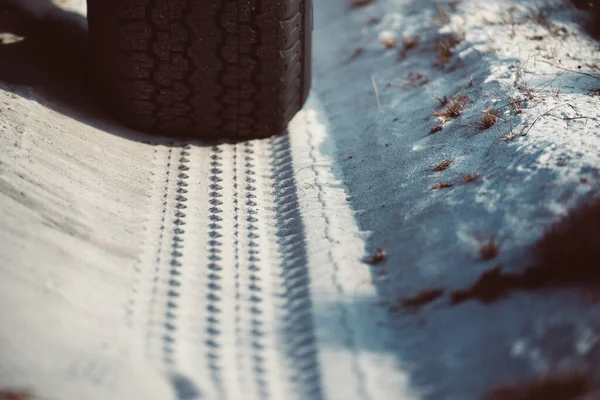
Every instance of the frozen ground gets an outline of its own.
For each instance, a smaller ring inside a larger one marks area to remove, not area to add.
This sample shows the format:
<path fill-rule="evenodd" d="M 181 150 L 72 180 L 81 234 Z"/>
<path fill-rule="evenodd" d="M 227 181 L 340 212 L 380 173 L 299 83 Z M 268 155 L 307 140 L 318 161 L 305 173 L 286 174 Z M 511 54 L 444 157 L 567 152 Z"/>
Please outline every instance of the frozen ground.
<path fill-rule="evenodd" d="M 531 247 L 551 223 L 600 191 L 600 46 L 581 28 L 582 13 L 561 2 L 463 0 L 459 2 L 380 0 L 353 10 L 342 0 L 315 0 L 315 76 L 312 98 L 281 139 L 220 146 L 149 138 L 122 128 L 86 98 L 78 69 L 84 22 L 81 2 L 61 2 L 76 13 L 64 14 L 34 0 L 33 20 L 0 17 L 5 45 L 0 45 L 0 313 L 0 386 L 27 389 L 44 399 L 214 398 L 417 399 L 478 399 L 493 385 L 558 369 L 582 368 L 598 378 L 600 311 L 579 292 L 567 290 L 516 292 L 490 305 L 472 301 L 450 306 L 448 292 L 470 286 L 484 272 L 500 264 L 507 271 L 520 271 L 532 262 Z M 468 95 L 462 115 L 444 122 L 432 114 L 446 110 L 434 96 L 452 98 Z M 447 290 L 439 298 L 412 311 L 397 302 L 433 287 Z M 447 58 L 437 52 L 439 39 L 455 32 L 460 39 Z M 386 248 L 387 260 L 376 267 L 362 262 L 378 248 Z M 481 259 L 480 248 L 494 239 L 500 252 L 487 261 Z M 486 130 L 479 126 L 488 106 L 499 118 Z"/>

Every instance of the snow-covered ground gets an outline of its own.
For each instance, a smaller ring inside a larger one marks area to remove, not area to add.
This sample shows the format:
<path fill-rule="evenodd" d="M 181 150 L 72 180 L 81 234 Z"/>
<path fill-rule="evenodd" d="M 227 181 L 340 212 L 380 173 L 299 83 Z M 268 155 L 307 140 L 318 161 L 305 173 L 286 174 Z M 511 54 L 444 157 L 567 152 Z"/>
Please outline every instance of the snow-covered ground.
<path fill-rule="evenodd" d="M 327 140 L 337 145 L 336 160 L 360 229 L 368 233 L 367 253 L 383 248 L 387 249 L 387 264 L 373 268 L 379 296 L 391 303 L 430 288 L 457 289 L 467 287 L 484 271 L 498 265 L 517 272 L 532 262 L 530 249 L 549 224 L 600 190 L 600 59 L 599 44 L 587 36 L 577 22 L 584 16 L 564 2 L 498 1 L 459 1 L 455 9 L 443 2 L 449 20 L 440 23 L 440 11 L 433 1 L 376 1 L 367 7 L 347 11 L 341 1 L 317 12 L 315 89 L 322 101 L 331 129 Z M 414 314 L 402 311 L 391 315 L 389 321 L 399 368 L 409 372 L 411 385 L 429 399 L 472 399 L 497 382 L 525 377 L 569 365 L 598 367 L 598 307 L 583 300 L 577 292 L 512 293 L 508 298 L 486 306 L 475 302 L 450 307 L 447 294 Z M 432 113 L 444 110 L 435 96 L 452 98 L 458 95 L 469 96 L 468 108 L 462 115 L 443 124 Z M 440 36 L 453 33 L 464 36 L 442 69 L 435 64 Z M 487 106 L 500 112 L 497 122 L 485 131 L 477 127 Z M 500 248 L 498 256 L 488 261 L 481 260 L 479 249 L 493 238 Z M 418 74 L 427 77 L 427 82 L 413 89 L 403 82 Z M 419 42 L 400 58 L 405 37 Z M 436 166 L 446 160 L 454 160 L 446 170 L 436 171 Z M 454 186 L 430 191 L 440 181 Z M 443 130 L 430 134 L 431 129 L 442 124 Z M 464 176 L 478 176 L 473 182 Z"/>
<path fill-rule="evenodd" d="M 0 23 L 12 27 L 0 48 L 0 223 L 0 389 L 27 388 L 44 399 L 188 399 L 201 392 L 211 398 L 295 398 L 336 399 L 476 399 L 496 384 L 564 369 L 581 369 L 598 378 L 600 371 L 600 311 L 579 292 L 568 289 L 513 293 L 488 305 L 473 301 L 450 305 L 450 292 L 468 287 L 493 266 L 518 273 L 533 262 L 532 247 L 549 225 L 600 192 L 600 46 L 579 24 L 584 15 L 565 1 L 504 1 L 464 0 L 457 2 L 378 0 L 351 9 L 349 0 L 315 0 L 314 80 L 312 97 L 282 139 L 217 146 L 156 140 L 122 128 L 82 96 L 77 65 L 81 34 L 83 1 L 59 2 L 77 13 L 47 16 L 68 20 L 34 31 L 0 15 Z M 418 307 L 404 307 L 401 302 L 426 291 L 433 300 Z M 216 215 L 208 193 L 222 196 L 219 229 L 212 228 Z M 215 282 L 225 290 L 218 319 L 214 317 Z M 379 248 L 386 250 L 378 266 L 363 262 Z M 238 210 L 238 200 L 256 192 L 252 205 Z M 48 8 L 33 0 L 35 18 L 43 18 Z M 237 181 L 253 182 L 247 193 L 238 192 Z M 180 282 L 171 282 L 180 264 L 186 268 Z M 177 309 L 169 308 L 171 289 L 178 293 Z M 264 285 L 258 302 L 252 291 L 256 281 Z M 186 232 L 183 250 L 178 246 L 182 221 Z M 224 178 L 221 188 L 212 192 L 211 182 Z M 216 264 L 211 256 L 229 248 Z M 446 111 L 455 101 L 459 116 Z M 261 304 L 260 318 L 248 311 Z M 185 187 L 186 201 L 177 200 Z"/>

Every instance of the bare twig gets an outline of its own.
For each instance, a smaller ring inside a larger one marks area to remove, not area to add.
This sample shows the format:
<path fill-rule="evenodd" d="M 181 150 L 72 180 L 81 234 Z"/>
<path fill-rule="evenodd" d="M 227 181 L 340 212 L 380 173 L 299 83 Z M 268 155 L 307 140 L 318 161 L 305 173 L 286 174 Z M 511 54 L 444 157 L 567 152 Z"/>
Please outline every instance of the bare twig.
<path fill-rule="evenodd" d="M 376 98 L 377 105 L 378 107 L 379 113 L 383 113 L 383 111 L 380 100 L 379 93 L 377 85 L 373 76 L 372 77 L 372 82 Z"/>
<path fill-rule="evenodd" d="M 600 75 L 596 75 L 588 73 L 581 71 L 569 69 L 555 64 L 551 62 L 544 60 L 538 60 L 541 62 L 545 63 L 554 67 L 558 69 L 572 73 L 573 73 L 590 77 L 596 79 L 600 80 Z"/>
<path fill-rule="evenodd" d="M 542 114 L 537 117 L 529 126 L 523 128 L 519 133 L 515 134 L 512 133 L 509 135 L 508 134 L 499 139 L 503 141 L 508 141 L 513 140 L 517 138 L 527 136 L 529 132 L 538 121 L 542 118 L 549 115 L 551 111 L 569 104 L 562 104 L 548 110 Z M 512 118 L 511 120 L 511 132 L 512 132 Z"/>

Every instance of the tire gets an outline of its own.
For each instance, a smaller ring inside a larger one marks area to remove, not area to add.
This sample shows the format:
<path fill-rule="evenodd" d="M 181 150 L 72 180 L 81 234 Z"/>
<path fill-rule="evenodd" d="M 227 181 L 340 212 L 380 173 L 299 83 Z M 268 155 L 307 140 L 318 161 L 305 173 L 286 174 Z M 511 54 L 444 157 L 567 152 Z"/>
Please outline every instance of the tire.
<path fill-rule="evenodd" d="M 311 66 L 312 0 L 88 0 L 88 11 L 91 77 L 101 99 L 115 116 L 128 126 L 144 132 L 172 136 L 242 139 L 272 136 L 283 132 L 288 123 L 303 106 L 310 90 Z"/>

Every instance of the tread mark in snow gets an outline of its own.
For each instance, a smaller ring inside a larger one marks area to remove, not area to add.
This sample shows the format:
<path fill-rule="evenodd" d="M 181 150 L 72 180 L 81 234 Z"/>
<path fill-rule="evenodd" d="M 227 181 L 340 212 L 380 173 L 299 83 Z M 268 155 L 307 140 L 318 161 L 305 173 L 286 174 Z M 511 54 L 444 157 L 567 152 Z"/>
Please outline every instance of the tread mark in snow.
<path fill-rule="evenodd" d="M 320 151 L 315 147 L 314 132 L 314 128 L 311 127 L 312 121 L 304 115 L 305 123 L 309 137 L 311 165 L 315 179 L 315 185 L 318 191 L 318 200 L 321 205 L 322 217 L 325 223 L 325 236 L 329 244 L 329 250 L 327 255 L 329 264 L 333 266 L 332 283 L 336 289 L 341 300 L 345 297 L 344 289 L 340 282 L 339 277 L 340 266 L 333 254 L 333 249 L 336 245 L 335 241 L 332 237 L 330 231 L 331 227 L 330 218 L 326 213 L 327 205 L 323 197 L 323 187 L 320 181 L 320 174 L 317 168 L 318 162 L 315 155 Z M 361 367 L 356 348 L 355 339 L 346 307 L 343 303 L 339 305 L 340 324 L 346 333 L 346 338 L 341 338 L 352 351 L 352 370 L 355 375 L 359 393 L 356 393 L 363 399 L 369 399 L 365 374 Z"/>
<path fill-rule="evenodd" d="M 220 223 L 223 218 L 219 215 L 224 211 L 219 207 L 223 204 L 220 199 L 224 195 L 220 192 L 224 189 L 221 185 L 222 179 L 222 150 L 216 146 L 211 149 L 210 162 L 210 180 L 209 191 L 210 216 L 208 250 L 208 267 L 209 271 L 207 287 L 208 293 L 206 298 L 208 315 L 206 322 L 206 330 L 209 337 L 206 341 L 207 349 L 207 362 L 211 371 L 212 379 L 222 399 L 225 395 L 221 377 L 221 369 L 218 351 L 220 345 L 218 340 L 220 335 L 220 328 L 221 298 L 222 294 L 220 284 L 222 267 L 221 262 L 222 244 L 220 240 L 222 227 Z"/>
<path fill-rule="evenodd" d="M 318 360 L 311 301 L 306 238 L 306 232 L 301 215 L 296 183 L 294 177 L 293 162 L 289 134 L 284 135 L 270 140 L 270 160 L 274 189 L 274 202 L 276 213 L 276 231 L 281 262 L 281 271 L 285 301 L 283 326 L 285 338 L 284 346 L 287 356 L 293 361 L 291 366 L 298 391 L 302 394 L 301 398 L 307 398 L 319 400 L 324 398 L 321 385 L 321 375 Z"/>
<path fill-rule="evenodd" d="M 134 270 L 134 274 L 132 287 L 133 287 L 126 309 L 126 326 L 131 329 L 134 327 L 134 318 L 136 302 L 136 297 L 139 293 L 142 280 L 141 276 L 143 267 L 142 263 L 143 261 L 139 255 L 135 263 Z M 157 143 L 148 142 L 149 145 L 154 147 L 152 161 L 152 165 L 156 166 L 158 162 L 158 154 Z M 148 213 L 144 213 L 143 230 L 145 234 L 148 230 L 147 226 L 149 221 Z M 166 209 L 164 204 L 161 215 L 161 225 L 163 222 Z M 162 242 L 162 237 L 163 233 L 161 229 L 159 236 L 159 243 Z M 168 185 L 168 168 L 166 173 L 167 177 L 167 182 L 164 191 L 166 192 Z M 144 246 L 146 243 L 144 240 Z"/>
<path fill-rule="evenodd" d="M 252 357 L 254 365 L 254 371 L 259 392 L 259 398 L 264 399 L 269 398 L 268 385 L 264 376 L 266 371 L 264 364 L 264 359 L 261 353 L 264 347 L 261 339 L 265 335 L 262 330 L 263 322 L 261 318 L 262 313 L 260 304 L 264 299 L 263 289 L 261 286 L 261 262 L 259 246 L 260 235 L 257 233 L 260 229 L 257 224 L 258 204 L 258 197 L 256 194 L 255 164 L 254 153 L 254 145 L 247 141 L 244 145 L 244 180 L 246 219 L 247 224 L 248 256 L 248 262 L 250 284 L 248 288 L 251 294 L 250 299 L 251 304 L 249 310 L 251 314 L 251 337 Z"/>
<path fill-rule="evenodd" d="M 244 362 L 241 350 L 243 344 L 242 339 L 242 329 L 241 325 L 242 321 L 241 303 L 240 282 L 239 237 L 240 198 L 238 174 L 239 172 L 238 164 L 239 160 L 238 151 L 238 146 L 234 146 L 233 163 L 233 170 L 234 208 L 234 247 L 235 269 L 235 324 L 236 346 L 236 359 L 238 371 L 238 382 L 240 387 L 244 387 L 242 373 L 242 366 Z"/>
<path fill-rule="evenodd" d="M 180 374 L 174 374 L 170 377 L 171 383 L 176 392 L 178 400 L 196 400 L 201 398 L 201 393 L 191 380 L 185 376 Z"/>
<path fill-rule="evenodd" d="M 191 147 L 190 145 L 184 145 L 180 151 L 177 170 L 177 181 L 175 213 L 173 221 L 174 226 L 173 235 L 171 246 L 169 275 L 168 284 L 169 289 L 168 292 L 167 310 L 165 314 L 165 327 L 166 331 L 163 340 L 164 361 L 169 365 L 173 365 L 175 361 L 173 357 L 174 347 L 174 333 L 177 327 L 176 322 L 176 310 L 175 302 L 170 300 L 180 297 L 181 275 L 182 264 L 180 260 L 183 255 L 185 227 L 185 220 L 186 216 L 185 212 L 187 199 L 187 184 L 189 166 L 188 151 Z"/>
<path fill-rule="evenodd" d="M 174 143 L 170 143 L 169 146 L 165 177 L 164 191 L 162 208 L 160 220 L 160 232 L 157 247 L 153 280 L 150 309 L 147 325 L 149 327 L 154 326 L 153 321 L 156 320 L 156 314 L 159 286 L 159 278 L 161 265 L 163 257 L 162 251 L 166 226 L 166 217 L 170 182 L 171 178 L 171 166 L 173 155 L 173 149 Z M 147 329 L 146 346 L 146 350 L 147 354 L 152 354 L 151 343 L 151 337 L 154 333 L 153 329 Z"/>

